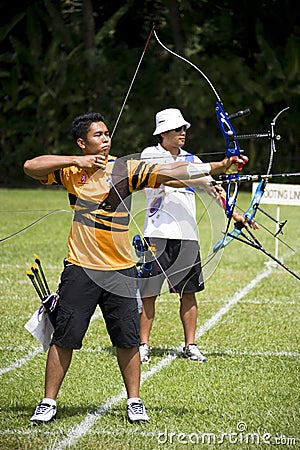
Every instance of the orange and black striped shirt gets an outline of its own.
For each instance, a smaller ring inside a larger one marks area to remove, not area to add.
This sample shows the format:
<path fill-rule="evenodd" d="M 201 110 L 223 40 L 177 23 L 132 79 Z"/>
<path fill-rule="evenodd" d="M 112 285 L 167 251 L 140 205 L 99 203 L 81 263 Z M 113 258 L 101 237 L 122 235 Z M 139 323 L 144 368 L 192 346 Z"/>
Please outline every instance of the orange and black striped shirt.
<path fill-rule="evenodd" d="M 129 228 L 129 214 L 131 203 L 131 193 L 135 190 L 147 187 L 155 187 L 159 165 L 142 161 L 123 158 L 118 159 L 110 156 L 107 163 L 106 170 L 92 169 L 86 170 L 73 166 L 60 169 L 48 175 L 48 179 L 42 184 L 61 184 L 67 189 L 71 206 L 74 211 L 73 221 L 68 240 L 68 254 L 67 259 L 70 263 L 91 269 L 100 270 L 119 270 L 131 267 L 135 264 L 130 251 Z"/>

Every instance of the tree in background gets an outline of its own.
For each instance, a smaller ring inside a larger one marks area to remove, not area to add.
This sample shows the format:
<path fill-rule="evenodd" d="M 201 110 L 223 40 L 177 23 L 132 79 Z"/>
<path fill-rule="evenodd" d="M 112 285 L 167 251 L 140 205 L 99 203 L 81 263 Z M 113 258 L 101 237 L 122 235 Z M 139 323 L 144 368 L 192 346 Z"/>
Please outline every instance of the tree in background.
<path fill-rule="evenodd" d="M 299 131 L 300 81 L 299 61 L 300 55 L 300 15 L 296 1 L 270 0 L 257 1 L 235 0 L 208 2 L 204 0 L 147 0 L 143 1 L 49 0 L 28 0 L 14 3 L 6 0 L 1 3 L 0 35 L 1 43 L 0 97 L 2 113 L 0 120 L 1 145 L 0 180 L 2 186 L 31 185 L 22 172 L 22 165 L 25 159 L 43 153 L 74 153 L 69 131 L 70 124 L 74 116 L 88 110 L 101 110 L 112 130 L 153 23 L 161 40 L 170 48 L 190 60 L 205 72 L 215 86 L 230 113 L 249 107 L 253 114 L 234 123 L 238 131 L 265 131 L 270 119 L 283 107 L 290 106 L 290 111 L 281 118 L 278 126 L 283 137 L 273 169 L 294 170 L 300 159 Z M 179 107 L 193 125 L 189 132 L 189 141 L 194 153 L 223 152 L 224 144 L 214 113 L 215 98 L 206 81 L 191 67 L 164 51 L 152 37 L 114 136 L 112 153 L 119 155 L 139 152 L 147 144 L 154 128 L 153 118 L 156 111 L 169 107 Z M 252 159 L 248 171 L 263 172 L 267 164 L 269 144 L 265 141 L 245 142 L 245 149 Z"/>

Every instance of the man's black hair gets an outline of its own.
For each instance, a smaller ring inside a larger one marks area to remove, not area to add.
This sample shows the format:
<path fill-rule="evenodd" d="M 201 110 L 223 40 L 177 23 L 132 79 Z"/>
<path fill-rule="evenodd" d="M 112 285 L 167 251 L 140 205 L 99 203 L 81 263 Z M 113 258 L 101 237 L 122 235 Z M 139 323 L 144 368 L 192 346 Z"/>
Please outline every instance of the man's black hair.
<path fill-rule="evenodd" d="M 79 116 L 74 119 L 72 123 L 72 127 L 71 131 L 74 142 L 77 146 L 77 138 L 81 138 L 85 140 L 90 127 L 93 122 L 104 122 L 104 117 L 99 113 L 94 112 L 90 112 Z"/>

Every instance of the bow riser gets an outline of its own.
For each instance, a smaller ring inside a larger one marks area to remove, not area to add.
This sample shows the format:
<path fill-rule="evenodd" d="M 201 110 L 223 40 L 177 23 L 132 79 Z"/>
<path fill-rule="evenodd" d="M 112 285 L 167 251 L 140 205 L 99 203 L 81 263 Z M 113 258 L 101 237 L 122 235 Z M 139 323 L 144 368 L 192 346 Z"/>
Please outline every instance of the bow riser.
<path fill-rule="evenodd" d="M 229 119 L 228 114 L 224 110 L 220 102 L 216 102 L 216 108 L 215 108 L 219 125 L 221 129 L 225 139 L 226 143 L 226 157 L 236 156 L 240 156 L 240 147 L 238 142 L 236 138 L 236 133 Z"/>
<path fill-rule="evenodd" d="M 216 106 L 215 109 L 219 125 L 225 139 L 226 149 L 225 153 L 227 157 L 240 156 L 240 148 L 238 140 L 236 138 L 236 134 L 235 130 L 232 125 L 228 115 L 223 108 L 221 102 L 216 102 Z M 226 201 L 225 212 L 228 219 L 230 220 L 232 216 L 236 202 L 237 197 L 239 188 L 239 185 L 237 181 L 238 175 L 237 173 L 228 172 L 226 176 L 228 180 L 236 180 L 235 186 L 233 193 L 229 183 L 226 190 Z"/>

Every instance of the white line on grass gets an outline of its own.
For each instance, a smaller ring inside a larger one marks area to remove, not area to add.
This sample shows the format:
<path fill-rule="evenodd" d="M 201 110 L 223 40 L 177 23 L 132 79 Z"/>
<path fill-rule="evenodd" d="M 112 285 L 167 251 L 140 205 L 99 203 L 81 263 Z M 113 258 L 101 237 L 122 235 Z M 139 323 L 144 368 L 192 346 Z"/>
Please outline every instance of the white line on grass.
<path fill-rule="evenodd" d="M 32 359 L 40 353 L 42 352 L 42 348 L 41 347 L 37 347 L 37 348 L 30 352 L 24 357 L 16 361 L 16 362 L 5 368 L 0 368 L 0 375 L 2 375 L 12 370 L 20 367 L 24 364 Z"/>
<path fill-rule="evenodd" d="M 261 351 L 259 350 L 253 351 L 234 349 L 214 348 L 216 349 L 207 350 L 206 348 L 206 355 L 212 354 L 225 355 L 231 355 L 236 356 L 243 355 L 241 356 L 260 357 L 290 357 L 295 358 L 300 357 L 300 353 L 299 352 L 289 351 Z"/>
<path fill-rule="evenodd" d="M 62 450 L 71 446 L 78 440 L 86 434 L 87 434 L 91 427 L 113 406 L 126 397 L 126 392 L 124 388 L 118 395 L 111 398 L 97 409 L 94 413 L 90 413 L 77 425 L 70 428 L 66 438 L 61 441 L 55 448 L 51 446 L 51 450 Z M 196 334 L 197 339 L 202 336 L 211 328 L 242 298 L 258 284 L 262 280 L 270 275 L 272 271 L 272 267 L 269 264 L 266 269 L 255 278 L 248 283 L 248 285 L 238 292 L 215 314 L 201 326 Z M 169 365 L 178 355 L 175 354 L 167 356 L 149 370 L 143 373 L 141 379 L 141 386 L 146 379 L 158 372 L 164 367 Z M 182 344 L 176 349 L 180 351 L 183 344 Z"/>
<path fill-rule="evenodd" d="M 255 278 L 248 283 L 245 287 L 234 295 L 227 303 L 227 304 L 222 307 L 212 318 L 205 322 L 203 326 L 200 327 L 196 334 L 196 339 L 198 339 L 202 336 L 220 320 L 223 316 L 225 314 L 242 298 L 246 295 L 261 281 L 265 278 L 269 276 L 272 271 L 272 266 L 268 265 L 266 270 L 261 273 Z"/>
<path fill-rule="evenodd" d="M 24 270 L 24 265 L 16 264 L 2 264 L 4 263 L 0 264 L 0 268 L 6 268 L 15 270 L 16 269 L 20 269 Z M 52 265 L 48 265 L 43 269 L 50 270 L 60 270 L 60 272 L 62 268 L 61 264 L 60 266 Z"/>
<path fill-rule="evenodd" d="M 24 364 L 32 359 L 39 354 L 43 352 L 43 350 L 42 346 L 38 346 L 40 347 L 37 347 L 31 351 L 24 357 L 16 361 L 9 366 L 5 368 L 0 368 L 0 376 L 10 371 L 20 367 Z M 102 312 L 100 311 L 93 315 L 91 321 L 95 320 L 102 316 Z"/>
<path fill-rule="evenodd" d="M 237 356 L 242 355 L 254 357 L 260 356 L 267 357 L 300 357 L 300 352 L 294 351 L 272 351 L 258 350 L 252 351 L 234 348 L 213 347 L 211 348 L 205 347 L 205 351 L 206 355 L 215 354 L 224 355 L 222 354 Z M 101 347 L 93 348 L 85 347 L 80 350 L 80 353 L 101 353 L 106 352 L 106 348 Z M 11 346 L 5 347 L 0 347 L 0 351 L 21 351 L 28 350 L 25 346 L 16 346 L 18 347 Z M 174 350 L 174 355 L 177 352 Z M 32 352 L 36 351 L 34 348 Z"/>
<path fill-rule="evenodd" d="M 290 305 L 297 305 L 298 307 L 298 302 L 294 301 L 279 301 L 272 299 L 265 299 L 264 301 L 260 300 L 248 299 L 250 300 L 246 300 L 242 303 L 247 304 L 254 304 L 267 306 L 280 305 L 285 305 L 283 306 Z"/>

